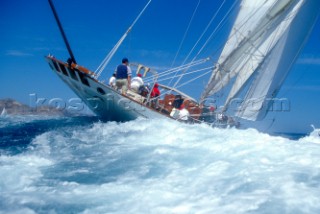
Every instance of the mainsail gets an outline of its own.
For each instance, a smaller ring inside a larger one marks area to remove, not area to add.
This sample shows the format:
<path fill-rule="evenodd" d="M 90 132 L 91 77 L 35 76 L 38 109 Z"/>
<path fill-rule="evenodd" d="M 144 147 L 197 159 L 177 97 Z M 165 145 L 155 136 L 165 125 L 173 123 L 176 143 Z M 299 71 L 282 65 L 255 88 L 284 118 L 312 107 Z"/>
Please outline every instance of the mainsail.
<path fill-rule="evenodd" d="M 270 101 L 276 94 L 288 73 L 293 63 L 311 31 L 319 12 L 320 6 L 320 0 L 243 0 L 241 4 L 239 13 L 231 32 L 218 61 L 218 65 L 213 72 L 208 84 L 202 96 L 201 100 L 205 100 L 209 96 L 214 94 L 229 84 L 232 79 L 234 79 L 232 87 L 226 100 L 224 111 L 229 106 L 233 98 L 239 94 L 245 87 L 251 78 L 251 84 L 247 89 L 246 94 L 236 114 L 239 117 L 250 120 L 257 120 L 263 118 L 271 102 Z"/>

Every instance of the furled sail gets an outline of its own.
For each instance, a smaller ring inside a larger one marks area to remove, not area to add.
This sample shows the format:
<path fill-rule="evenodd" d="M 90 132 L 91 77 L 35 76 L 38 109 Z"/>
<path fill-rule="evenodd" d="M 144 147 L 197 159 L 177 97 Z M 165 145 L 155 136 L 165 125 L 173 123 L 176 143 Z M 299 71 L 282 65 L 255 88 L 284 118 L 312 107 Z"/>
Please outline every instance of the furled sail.
<path fill-rule="evenodd" d="M 264 115 L 269 106 L 265 101 L 274 96 L 281 85 L 295 59 L 298 54 L 316 19 L 319 12 L 320 1 L 316 0 L 243 0 L 241 4 L 240 10 L 227 42 L 218 61 L 218 65 L 215 69 L 202 96 L 202 100 L 220 90 L 228 84 L 232 78 L 236 77 L 233 85 L 226 100 L 225 107 L 226 109 L 232 100 L 244 87 L 250 78 L 255 77 L 237 113 L 237 116 L 251 120 L 255 120 Z"/>

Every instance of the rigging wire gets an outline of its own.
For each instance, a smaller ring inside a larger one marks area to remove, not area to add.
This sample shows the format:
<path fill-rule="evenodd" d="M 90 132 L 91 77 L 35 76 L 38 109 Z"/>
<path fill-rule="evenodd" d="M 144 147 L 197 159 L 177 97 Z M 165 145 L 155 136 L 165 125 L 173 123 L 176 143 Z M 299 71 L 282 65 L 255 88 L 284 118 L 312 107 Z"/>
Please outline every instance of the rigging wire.
<path fill-rule="evenodd" d="M 249 19 L 252 17 L 249 13 L 247 16 L 247 18 L 243 19 L 243 21 L 241 25 L 240 24 L 239 29 L 241 29 L 244 24 L 245 26 L 246 21 L 244 20 Z M 261 29 L 265 26 L 267 26 L 274 18 L 273 16 L 272 19 L 271 18 L 268 22 L 264 23 L 261 27 L 260 25 L 258 29 L 260 28 Z M 210 96 L 210 93 L 213 93 L 211 92 L 210 91 L 205 93 L 201 96 L 204 97 Z M 229 37 L 229 38 L 233 37 L 236 33 L 240 33 L 242 32 L 238 32 L 235 28 L 234 31 L 234 35 L 231 34 Z M 256 48 L 255 49 L 258 50 L 257 47 L 256 47 L 253 45 L 252 44 L 252 48 Z M 265 0 L 263 4 L 266 4 L 267 1 Z M 256 11 L 255 12 L 255 13 L 259 11 L 258 10 Z M 212 75 L 211 79 L 213 77 Z M 261 6 L 260 8 L 262 8 Z"/>
<path fill-rule="evenodd" d="M 166 76 L 175 72 L 177 72 L 183 70 L 188 67 L 191 67 L 202 64 L 208 61 L 209 60 L 207 57 L 206 59 L 202 59 L 192 62 L 188 64 L 184 65 L 174 68 L 170 69 L 159 74 L 158 73 L 158 77 L 161 77 Z M 153 77 L 149 77 L 145 78 L 145 80 L 153 79 L 151 78 Z M 173 78 L 175 77 L 170 77 Z"/>
<path fill-rule="evenodd" d="M 210 68 L 209 71 L 205 72 L 205 73 L 198 76 L 192 79 L 191 79 L 183 84 L 180 85 L 175 88 L 176 89 L 177 89 L 185 85 L 190 83 L 191 82 L 192 82 L 208 74 L 212 71 L 211 70 Z M 172 90 L 169 90 L 164 93 L 161 94 L 163 95 L 168 94 L 172 92 Z M 207 67 L 206 69 L 208 69 Z M 204 70 L 203 68 L 202 70 Z"/>
<path fill-rule="evenodd" d="M 260 9 L 257 10 L 253 12 L 254 13 L 249 14 L 245 17 L 243 19 L 242 23 L 240 22 L 238 27 L 238 31 L 237 29 L 234 28 L 235 31 L 230 33 L 228 40 L 227 38 L 227 42 L 233 37 L 237 37 L 238 35 L 236 34 L 239 34 L 243 37 L 238 37 L 241 38 L 245 37 L 239 30 L 240 29 L 244 26 L 251 17 L 257 13 Z M 232 6 L 231 8 L 226 15 L 219 24 L 221 26 L 217 27 L 216 31 L 220 30 L 225 23 L 226 21 L 227 16 L 231 14 L 231 11 L 235 8 L 236 4 L 241 0 L 236 0 Z M 225 46 L 225 43 L 221 43 L 221 44 L 217 50 L 220 50 Z M 266 1 L 262 4 L 264 4 L 269 0 L 264 0 Z M 213 35 L 212 35 L 209 37 L 213 37 Z M 221 23 L 225 22 L 224 23 L 224 24 Z M 215 51 L 217 52 L 219 51 Z"/>
<path fill-rule="evenodd" d="M 225 21 L 228 16 L 229 16 L 236 5 L 237 3 L 237 1 L 235 1 L 231 8 L 229 10 L 223 18 L 219 23 L 212 33 L 210 35 L 206 41 L 200 49 L 195 57 L 195 58 L 198 57 L 198 56 L 212 39 L 213 37 L 221 27 Z"/>
<path fill-rule="evenodd" d="M 122 43 L 127 36 L 129 34 L 133 27 L 142 15 L 147 8 L 151 2 L 153 0 L 149 0 L 148 2 L 139 14 L 131 25 L 125 33 L 116 44 L 112 49 L 107 55 L 105 58 L 96 70 L 95 72 L 96 74 L 96 79 L 99 77 L 107 65 Z"/>
<path fill-rule="evenodd" d="M 200 41 L 208 30 L 212 23 L 219 13 L 222 8 L 226 2 L 226 0 L 224 0 L 216 12 L 213 17 L 210 21 L 205 29 L 198 40 L 193 47 L 185 59 L 183 63 L 185 63 L 190 56 L 191 54 L 199 43 Z M 199 55 L 207 44 L 212 38 L 214 34 L 215 34 L 222 24 L 226 19 L 229 15 L 235 6 L 237 1 L 235 1 L 231 8 L 229 10 L 225 15 L 218 25 L 211 34 L 210 36 L 197 54 L 193 59 L 192 61 L 194 61 Z M 173 87 L 176 87 L 182 78 L 182 75 L 180 78 L 179 77 Z"/>
<path fill-rule="evenodd" d="M 192 71 L 190 71 L 186 73 L 178 75 L 179 76 L 186 75 L 190 75 L 191 74 L 200 72 L 206 70 L 210 70 L 211 72 L 211 69 L 215 66 L 211 66 L 209 67 L 200 69 Z M 172 77 L 168 77 L 166 78 L 158 80 L 161 81 L 163 81 L 174 78 Z"/>
<path fill-rule="evenodd" d="M 181 49 L 188 33 L 194 18 L 200 4 L 201 0 L 199 0 L 197 5 L 194 11 L 189 23 L 187 28 L 185 32 L 182 40 L 180 44 L 177 52 L 175 56 L 171 66 L 173 66 L 175 63 L 177 57 L 180 52 Z"/>
<path fill-rule="evenodd" d="M 205 34 L 208 30 L 212 23 L 215 19 L 222 8 L 226 1 L 227 0 L 224 0 L 218 9 L 215 13 L 213 17 L 212 17 L 210 21 L 207 25 L 205 29 L 197 41 L 194 45 L 192 49 L 191 49 L 189 53 L 186 57 L 182 64 L 184 64 L 188 59 L 194 50 L 198 45 L 200 41 L 201 41 Z"/>
<path fill-rule="evenodd" d="M 211 68 L 209 71 L 192 79 L 186 82 L 185 82 L 182 84 L 176 87 L 177 88 L 179 88 L 185 85 L 191 83 L 189 82 L 195 81 L 195 80 L 200 78 L 210 73 L 211 72 Z"/>

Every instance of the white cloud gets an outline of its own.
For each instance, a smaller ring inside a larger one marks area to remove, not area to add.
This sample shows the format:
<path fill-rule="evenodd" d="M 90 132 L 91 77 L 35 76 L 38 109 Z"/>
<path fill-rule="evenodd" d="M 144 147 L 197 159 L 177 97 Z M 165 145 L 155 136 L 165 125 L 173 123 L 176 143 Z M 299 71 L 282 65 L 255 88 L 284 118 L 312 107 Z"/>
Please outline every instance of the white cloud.
<path fill-rule="evenodd" d="M 27 53 L 22 51 L 16 50 L 8 50 L 7 52 L 6 50 L 6 55 L 9 56 L 25 57 L 29 56 L 33 56 L 33 54 Z"/>
<path fill-rule="evenodd" d="M 320 65 L 320 57 L 307 57 L 303 58 L 299 58 L 297 62 L 299 64 L 309 64 L 316 65 Z"/>
<path fill-rule="evenodd" d="M 312 91 L 316 92 L 320 91 L 320 86 L 314 85 L 305 85 L 301 86 L 297 86 L 288 88 L 290 87 L 285 87 L 291 90 L 292 89 L 298 90 L 301 91 Z"/>

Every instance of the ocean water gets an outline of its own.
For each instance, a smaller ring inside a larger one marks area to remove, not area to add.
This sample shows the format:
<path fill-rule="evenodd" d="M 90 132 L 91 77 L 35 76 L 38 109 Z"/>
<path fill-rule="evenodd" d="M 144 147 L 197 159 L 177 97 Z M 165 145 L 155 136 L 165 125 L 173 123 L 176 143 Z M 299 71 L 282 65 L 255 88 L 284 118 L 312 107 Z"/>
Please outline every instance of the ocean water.
<path fill-rule="evenodd" d="M 179 214 L 272 213 L 320 213 L 320 143 L 319 130 L 315 130 L 310 135 L 296 140 L 264 134 L 252 129 L 243 130 L 231 129 L 217 129 L 202 125 L 190 125 L 167 120 L 146 120 L 140 119 L 124 123 L 102 122 L 94 117 L 63 118 L 30 116 L 0 118 L 0 213 L 17 213 L 22 214 L 45 213 L 53 214 L 58 213 L 118 213 L 125 214 L 132 213 Z"/>

